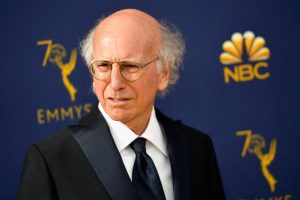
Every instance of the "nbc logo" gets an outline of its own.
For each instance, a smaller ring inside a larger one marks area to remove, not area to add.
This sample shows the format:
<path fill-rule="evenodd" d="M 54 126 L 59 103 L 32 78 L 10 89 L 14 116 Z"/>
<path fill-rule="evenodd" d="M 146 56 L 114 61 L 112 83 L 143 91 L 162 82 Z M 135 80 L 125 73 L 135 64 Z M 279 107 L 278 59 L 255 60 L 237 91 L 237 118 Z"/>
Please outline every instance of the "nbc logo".
<path fill-rule="evenodd" d="M 231 38 L 231 41 L 225 41 L 222 46 L 224 52 L 220 56 L 220 62 L 225 65 L 224 68 L 224 75 L 225 83 L 230 83 L 231 80 L 238 82 L 244 82 L 254 80 L 255 78 L 261 80 L 267 79 L 271 74 L 267 70 L 268 66 L 268 62 L 261 62 L 267 60 L 270 56 L 270 51 L 265 45 L 266 43 L 264 38 L 260 37 L 255 37 L 255 33 L 248 31 L 243 34 L 239 33 L 234 33 Z"/>

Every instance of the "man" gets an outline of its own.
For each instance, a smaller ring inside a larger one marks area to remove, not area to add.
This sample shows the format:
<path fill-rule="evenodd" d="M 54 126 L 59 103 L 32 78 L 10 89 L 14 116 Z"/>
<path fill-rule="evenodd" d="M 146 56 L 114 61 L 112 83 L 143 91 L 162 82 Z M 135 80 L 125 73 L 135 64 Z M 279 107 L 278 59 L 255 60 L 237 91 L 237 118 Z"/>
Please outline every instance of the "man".
<path fill-rule="evenodd" d="M 98 106 L 76 124 L 68 127 L 50 138 L 31 146 L 26 155 L 20 185 L 17 196 L 18 199 L 81 199 L 85 200 L 102 199 L 178 199 L 225 199 L 212 142 L 208 136 L 177 121 L 172 120 L 153 107 L 157 93 L 164 94 L 167 90 L 168 86 L 175 83 L 178 77 L 178 68 L 181 62 L 184 49 L 184 44 L 180 33 L 162 23 L 158 23 L 155 19 L 142 11 L 131 9 L 125 9 L 117 12 L 102 20 L 88 35 L 82 44 L 82 53 L 90 68 L 93 79 L 93 89 L 99 101 Z"/>

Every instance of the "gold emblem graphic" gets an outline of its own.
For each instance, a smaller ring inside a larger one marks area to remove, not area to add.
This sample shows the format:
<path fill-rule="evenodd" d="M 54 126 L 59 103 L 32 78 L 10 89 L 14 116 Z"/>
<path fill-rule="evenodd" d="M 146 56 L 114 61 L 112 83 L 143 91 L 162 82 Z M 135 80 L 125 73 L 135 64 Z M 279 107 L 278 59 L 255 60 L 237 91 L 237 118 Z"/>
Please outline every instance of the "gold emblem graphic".
<path fill-rule="evenodd" d="M 221 63 L 225 65 L 235 65 L 233 70 L 227 66 L 224 66 L 224 74 L 225 82 L 228 83 L 230 82 L 230 77 L 233 81 L 238 82 L 250 81 L 256 78 L 262 80 L 267 78 L 270 76 L 269 72 L 263 73 L 261 70 L 268 67 L 268 63 L 258 61 L 264 61 L 270 58 L 270 52 L 269 48 L 265 47 L 266 43 L 264 37 L 255 37 L 255 34 L 251 31 L 246 31 L 243 35 L 237 32 L 232 35 L 231 40 L 225 41 L 222 46 L 223 51 L 219 58 Z M 253 66 L 248 62 L 258 62 Z M 244 60 L 248 60 L 245 62 Z"/>
<path fill-rule="evenodd" d="M 264 38 L 260 37 L 255 38 L 255 34 L 250 31 L 246 31 L 243 36 L 241 33 L 234 33 L 231 38 L 231 41 L 226 41 L 224 42 L 222 47 L 225 52 L 223 52 L 220 56 L 220 60 L 223 65 L 232 64 L 242 63 L 243 47 L 245 44 L 246 51 L 249 57 L 248 60 L 250 62 L 266 60 L 270 57 L 270 50 L 266 47 L 264 47 L 266 42 Z"/>
<path fill-rule="evenodd" d="M 267 181 L 270 187 L 271 192 L 275 192 L 275 186 L 277 182 L 275 178 L 270 172 L 267 167 L 269 166 L 274 159 L 276 154 L 276 149 L 277 143 L 276 139 L 273 139 L 270 144 L 269 151 L 268 153 L 263 153 L 263 149 L 267 148 L 266 147 L 266 143 L 265 140 L 263 136 L 259 134 L 252 134 L 252 130 L 242 130 L 244 131 L 239 131 L 235 134 L 238 136 L 246 136 L 245 143 L 242 152 L 242 157 L 246 156 L 247 151 L 250 153 L 255 155 L 260 161 L 260 163 L 263 175 Z"/>
<path fill-rule="evenodd" d="M 53 44 L 52 40 L 43 40 L 37 42 L 37 45 L 47 45 L 47 47 L 42 66 L 45 67 L 48 61 L 55 65 L 61 70 L 61 74 L 63 83 L 67 90 L 70 96 L 72 102 L 74 102 L 77 91 L 73 84 L 72 84 L 68 78 L 68 77 L 72 72 L 75 68 L 77 56 L 77 49 L 74 48 L 71 53 L 71 55 L 68 63 L 64 63 L 63 60 L 66 56 L 66 51 L 64 47 L 60 44 Z"/>

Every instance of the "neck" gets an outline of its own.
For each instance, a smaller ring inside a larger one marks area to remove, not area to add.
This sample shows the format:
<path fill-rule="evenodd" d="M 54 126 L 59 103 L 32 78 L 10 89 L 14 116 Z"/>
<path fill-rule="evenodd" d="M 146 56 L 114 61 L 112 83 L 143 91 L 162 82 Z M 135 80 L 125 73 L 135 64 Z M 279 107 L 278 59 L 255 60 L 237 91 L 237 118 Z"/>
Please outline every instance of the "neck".
<path fill-rule="evenodd" d="M 136 119 L 126 122 L 124 122 L 125 125 L 132 130 L 135 134 L 139 136 L 143 134 L 147 127 L 149 123 L 151 114 L 152 112 L 152 106 L 151 108 L 147 113 L 146 115 L 143 115 L 139 117 Z"/>

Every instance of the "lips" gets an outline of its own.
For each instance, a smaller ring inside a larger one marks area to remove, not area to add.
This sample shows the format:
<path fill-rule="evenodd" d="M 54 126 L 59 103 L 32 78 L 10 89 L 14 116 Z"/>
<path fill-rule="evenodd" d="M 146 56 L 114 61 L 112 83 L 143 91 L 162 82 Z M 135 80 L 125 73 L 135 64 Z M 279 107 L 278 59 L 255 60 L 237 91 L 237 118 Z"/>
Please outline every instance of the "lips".
<path fill-rule="evenodd" d="M 119 98 L 109 97 L 111 98 L 107 98 L 107 100 L 109 103 L 110 104 L 113 106 L 119 106 L 117 107 L 122 106 L 128 105 L 131 101 L 131 99 L 129 98 Z"/>
<path fill-rule="evenodd" d="M 128 98 L 107 98 L 110 100 L 116 102 L 128 101 L 130 99 Z"/>

